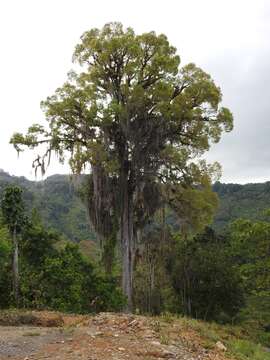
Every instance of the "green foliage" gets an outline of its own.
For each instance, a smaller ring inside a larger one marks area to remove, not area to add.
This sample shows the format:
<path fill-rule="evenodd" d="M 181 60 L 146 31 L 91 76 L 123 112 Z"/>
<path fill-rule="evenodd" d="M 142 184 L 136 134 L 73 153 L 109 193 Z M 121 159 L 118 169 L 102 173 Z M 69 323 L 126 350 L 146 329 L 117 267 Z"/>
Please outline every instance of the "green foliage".
<path fill-rule="evenodd" d="M 23 177 L 12 176 L 0 170 L 0 196 L 1 198 L 5 188 L 10 185 L 20 186 L 23 190 L 22 196 L 24 201 L 26 213 L 30 217 L 33 209 L 37 209 L 45 226 L 62 234 L 68 239 L 76 242 L 83 240 L 95 239 L 95 234 L 91 231 L 87 217 L 87 212 L 84 204 L 77 195 L 77 189 L 83 180 L 83 176 L 77 179 L 73 179 L 66 175 L 53 175 L 45 180 L 36 182 L 30 181 Z"/>
<path fill-rule="evenodd" d="M 161 220 L 156 214 L 155 221 L 148 225 L 142 235 L 138 248 L 135 259 L 134 292 L 134 300 L 135 306 L 141 313 L 145 313 L 157 315 L 167 311 L 173 312 L 177 311 L 177 302 L 176 295 L 172 286 L 171 279 L 166 267 L 166 262 L 172 248 L 172 241 L 169 230 L 167 226 L 164 227 L 164 223 L 166 216 L 165 208 L 161 214 Z"/>
<path fill-rule="evenodd" d="M 101 30 L 93 29 L 84 33 L 74 52 L 74 61 L 82 65 L 82 72 L 69 74 L 68 81 L 51 96 L 42 103 L 50 129 L 35 124 L 29 128 L 28 135 L 15 134 L 11 140 L 18 152 L 27 147 L 33 148 L 41 144 L 47 144 L 47 150 L 43 156 L 38 156 L 33 165 L 45 172 L 45 159 L 50 157 L 51 151 L 55 151 L 61 161 L 66 150 L 70 153 L 70 164 L 73 172 L 78 173 L 89 164 L 101 166 L 109 176 L 118 178 L 124 161 L 128 161 L 136 181 L 142 179 L 149 181 L 154 178 L 171 183 L 183 183 L 191 185 L 199 181 L 200 173 L 211 175 L 211 171 L 206 172 L 205 164 L 194 161 L 194 157 L 209 149 L 210 142 L 218 142 L 223 131 L 230 131 L 232 127 L 232 115 L 229 110 L 219 106 L 222 97 L 220 89 L 216 86 L 210 76 L 192 63 L 180 68 L 180 60 L 175 48 L 170 45 L 165 35 L 157 35 L 153 32 L 138 35 L 130 28 L 125 30 L 120 23 L 112 23 L 104 26 Z"/>
<path fill-rule="evenodd" d="M 22 198 L 22 189 L 16 186 L 11 185 L 5 188 L 3 197 L 1 202 L 1 206 L 3 218 L 9 229 L 12 234 L 14 230 L 17 232 L 21 232 L 26 220 L 24 213 L 24 206 Z"/>
<path fill-rule="evenodd" d="M 270 336 L 269 335 L 266 341 L 262 342 L 260 337 L 255 327 L 247 327 L 245 323 L 243 326 L 229 325 L 221 325 L 214 322 L 206 322 L 188 318 L 182 318 L 178 320 L 181 329 L 189 330 L 191 329 L 196 332 L 199 333 L 201 345 L 205 348 L 214 349 L 217 341 L 221 341 L 226 346 L 227 350 L 226 354 L 230 358 L 241 360 L 266 360 L 270 359 L 268 348 Z"/>
<path fill-rule="evenodd" d="M 270 251 L 270 223 L 265 221 L 254 221 L 239 219 L 233 223 L 230 229 L 231 230 L 232 246 L 232 252 L 236 260 L 237 267 L 243 279 L 248 299 L 248 306 L 242 314 L 243 318 L 250 318 L 258 320 L 261 324 L 270 325 L 270 309 L 269 305 L 270 301 L 270 259 L 269 255 Z"/>
<path fill-rule="evenodd" d="M 45 229 L 42 223 L 39 215 L 35 208 L 32 213 L 31 219 L 28 223 L 24 230 L 22 237 L 21 246 L 21 252 L 23 257 L 27 264 L 33 267 L 38 268 L 44 263 L 46 257 L 52 256 L 56 251 L 54 246 L 60 239 L 59 234 L 54 231 Z"/>
<path fill-rule="evenodd" d="M 19 259 L 19 235 L 22 233 L 27 222 L 27 218 L 24 212 L 24 205 L 22 197 L 22 189 L 17 186 L 12 185 L 5 188 L 1 202 L 1 207 L 3 219 L 9 230 L 10 236 L 12 237 L 13 253 L 12 271 L 13 279 L 13 294 L 15 302 L 18 308 L 20 304 L 20 282 Z"/>
<path fill-rule="evenodd" d="M 229 342 L 230 349 L 233 354 L 240 360 L 270 360 L 270 354 L 259 344 L 257 344 L 248 340 L 236 339 L 238 340 L 233 340 Z"/>
<path fill-rule="evenodd" d="M 89 227 L 85 205 L 77 196 L 76 186 L 69 176 L 63 175 L 56 175 L 49 177 L 44 181 L 32 182 L 23 177 L 11 176 L 0 170 L 0 198 L 6 185 L 14 184 L 23 188 L 23 199 L 25 204 L 26 212 L 30 214 L 33 208 L 37 209 L 46 227 L 52 228 L 72 241 L 77 241 L 91 239 L 95 241 L 96 237 L 94 233 Z M 227 184 L 215 183 L 213 189 L 217 194 L 219 198 L 219 203 L 218 210 L 214 217 L 213 228 L 219 232 L 226 227 L 229 223 L 238 218 L 243 218 L 251 220 L 267 220 L 267 216 L 264 212 L 270 205 L 270 190 L 269 183 L 241 185 L 237 184 Z M 195 212 L 193 217 L 195 220 L 203 216 L 203 212 L 199 210 Z M 205 195 L 205 199 L 210 205 L 212 195 Z M 199 192 L 194 197 L 197 203 L 202 195 Z M 82 175 L 80 179 L 79 184 L 86 178 Z M 177 218 L 173 218 L 173 223 L 177 222 Z M 213 212 L 217 204 L 214 204 Z M 190 217 L 186 215 L 186 221 Z M 187 206 L 191 206 L 187 201 Z"/>
<path fill-rule="evenodd" d="M 4 260 L 6 255 L 10 253 L 11 249 L 10 237 L 8 229 L 6 225 L 4 225 L 2 217 L 0 211 L 0 248 L 1 262 L 3 258 L 3 262 Z"/>
<path fill-rule="evenodd" d="M 213 189 L 217 194 L 220 201 L 220 205 L 215 217 L 213 227 L 220 232 L 224 230 L 228 224 L 240 218 L 251 220 L 260 220 L 267 221 L 267 216 L 264 211 L 270 207 L 270 182 L 249 184 L 244 185 L 236 184 L 224 184 L 217 182 L 213 185 Z"/>
<path fill-rule="evenodd" d="M 234 258 L 231 254 L 229 239 L 216 235 L 212 229 L 208 228 L 200 235 L 194 236 L 188 236 L 171 230 L 167 227 L 163 228 L 154 223 L 142 240 L 140 251 L 137 255 L 135 278 L 134 284 L 135 290 L 135 305 L 142 312 L 157 314 L 167 311 L 204 319 L 222 322 L 231 322 L 244 306 L 244 290 L 240 273 L 235 270 Z"/>
<path fill-rule="evenodd" d="M 23 280 L 22 290 L 24 298 L 24 303 L 26 307 L 30 307 L 47 308 L 67 312 L 76 312 L 78 313 L 109 310 L 116 311 L 120 309 L 125 302 L 124 298 L 113 280 L 108 280 L 100 276 L 96 275 L 93 267 L 81 254 L 77 245 L 67 244 L 64 248 L 52 255 L 45 258 L 44 263 L 40 268 L 27 266 L 23 275 L 24 281 Z"/>
<path fill-rule="evenodd" d="M 64 249 L 59 251 L 55 256 L 46 258 L 45 261 L 41 279 L 41 292 L 44 297 L 44 305 L 50 308 L 65 311 L 82 312 L 82 302 L 84 298 L 81 293 L 85 290 L 84 285 L 84 281 L 86 276 L 91 278 L 93 270 L 91 266 L 87 266 L 83 261 L 78 251 L 78 248 L 73 245 L 68 244 Z M 89 293 L 89 299 L 92 297 Z"/>
<path fill-rule="evenodd" d="M 98 274 L 94 267 L 81 253 L 78 246 L 68 242 L 64 247 L 59 247 L 58 244 L 61 238 L 57 232 L 45 228 L 37 211 L 33 209 L 31 217 L 27 221 L 20 200 L 17 205 L 13 201 L 13 190 L 8 189 L 4 192 L 10 196 L 11 200 L 7 201 L 8 196 L 4 196 L 3 206 L 6 216 L 2 218 L 12 227 L 21 225 L 20 230 L 20 281 L 21 305 L 26 308 L 51 309 L 78 313 L 110 310 L 115 311 L 120 309 L 125 303 L 125 299 L 120 291 L 114 278 L 106 278 Z M 11 261 L 10 257 L 12 249 L 8 227 L 0 223 L 0 307 L 8 307 L 12 305 L 11 298 Z M 17 219 L 23 219 L 23 222 L 12 223 L 13 219 L 9 216 L 12 212 Z M 15 195 L 21 196 L 22 191 L 16 187 Z"/>
<path fill-rule="evenodd" d="M 123 294 L 121 290 L 117 285 L 117 279 L 113 277 L 101 276 L 97 276 L 96 295 L 90 306 L 88 304 L 88 308 L 92 311 L 98 312 L 99 311 L 121 311 L 126 303 L 126 299 Z"/>
<path fill-rule="evenodd" d="M 267 326 L 270 320 L 269 297 L 267 290 L 268 279 L 266 275 L 268 270 L 267 259 L 269 226 L 266 221 L 256 221 L 256 227 L 253 221 L 241 220 L 234 224 L 233 228 L 232 240 L 227 239 L 224 243 L 210 241 L 204 252 L 196 242 L 193 246 L 189 245 L 190 249 L 189 256 L 196 271 L 203 268 L 204 258 L 206 258 L 205 266 L 210 266 L 208 272 L 217 270 L 209 262 L 212 254 L 216 254 L 216 250 L 220 245 L 220 251 L 230 251 L 236 278 L 240 272 L 241 282 L 245 283 L 246 305 L 237 316 L 237 320 L 256 321 L 263 326 Z M 177 253 L 170 239 L 170 235 L 166 229 L 165 243 L 159 248 L 159 243 L 163 235 L 162 225 L 155 229 L 156 234 L 145 232 L 144 247 L 149 242 L 152 250 L 157 251 L 151 255 L 155 262 L 155 289 L 151 292 L 150 309 L 149 311 L 149 284 L 150 280 L 148 259 L 140 244 L 139 261 L 136 266 L 135 287 L 135 306 L 139 308 L 141 312 L 159 313 L 165 311 L 182 311 L 174 289 L 171 276 L 168 272 L 171 268 L 166 267 L 165 260 L 172 256 L 183 259 L 183 252 Z M 65 219 L 66 211 L 64 205 L 68 202 L 69 214 L 74 211 L 74 216 L 70 222 L 71 234 L 79 234 L 78 227 L 84 228 L 83 221 L 79 216 L 78 225 L 76 222 L 78 210 L 83 211 L 83 204 L 75 201 L 74 185 L 69 185 L 69 178 L 65 176 L 57 176 L 50 178 L 44 182 L 35 184 L 23 178 L 12 177 L 4 173 L 0 173 L 0 186 L 3 195 L 4 184 L 12 183 L 23 184 L 25 190 L 23 194 L 27 209 L 37 204 L 42 210 L 42 219 L 47 218 L 49 223 L 54 218 L 54 226 L 59 229 L 59 218 Z M 57 254 L 59 236 L 53 230 L 46 230 L 37 216 L 33 214 L 21 240 L 22 266 L 24 277 L 31 279 L 32 285 L 23 285 L 23 293 L 26 286 L 30 287 L 25 304 L 41 307 L 45 307 L 40 294 L 35 294 L 35 286 L 39 287 L 40 280 L 39 271 L 34 271 L 38 266 L 43 267 L 45 258 Z M 11 302 L 10 296 L 11 292 L 11 245 L 7 227 L 1 224 L 0 231 L 1 244 L 0 259 L 1 296 L 0 306 L 5 307 Z M 246 186 L 238 185 L 230 186 L 222 185 L 221 209 L 224 205 L 224 196 L 236 194 L 236 198 L 241 204 L 242 198 L 254 202 L 258 201 L 264 196 L 267 200 L 266 184 L 250 185 L 248 192 Z M 194 197 L 187 197 L 187 201 L 182 204 L 194 211 L 196 223 L 196 214 L 202 219 L 203 202 L 195 190 Z M 177 219 L 172 212 L 167 211 L 165 222 L 178 232 Z M 100 299 L 93 302 L 91 311 L 106 308 L 109 300 Z M 192 224 L 192 212 L 185 211 L 185 223 Z M 51 206 L 55 200 L 64 206 L 55 207 Z M 227 320 L 228 316 L 220 315 L 219 320 Z M 206 194 L 204 202 L 212 203 Z M 97 293 L 102 289 L 105 280 L 104 278 Z M 267 213 L 257 215 L 267 219 Z M 247 201 L 246 211 L 252 209 Z M 93 252 L 91 244 L 91 249 L 84 252 Z M 199 247 L 194 250 L 194 258 L 192 261 L 193 249 Z M 45 195 L 48 202 L 45 205 Z M 195 211 L 191 209 L 194 203 Z M 161 220 L 155 220 L 159 225 Z M 65 222 L 60 226 L 65 228 Z M 237 195 L 241 190 L 241 197 Z M 108 289 L 112 285 L 109 281 Z M 69 190 L 71 195 L 66 196 Z M 88 245 L 88 240 L 83 242 Z M 109 294 L 109 290 L 103 292 Z M 182 277 L 180 272 L 179 281 Z M 151 225 L 147 225 L 150 230 Z M 206 274 L 203 269 L 202 274 Z M 56 211 L 58 215 L 54 216 Z M 46 214 L 50 214 L 49 218 Z M 105 305 L 101 305 L 104 301 Z"/>
<path fill-rule="evenodd" d="M 204 233 L 191 239 L 178 236 L 176 237 L 175 252 L 171 254 L 168 264 L 170 269 L 174 288 L 179 297 L 179 310 L 187 315 L 208 320 L 213 319 L 220 321 L 230 321 L 238 312 L 243 305 L 244 300 L 243 291 L 239 274 L 235 272 L 233 259 L 228 250 L 228 243 L 226 238 L 219 237 L 208 227 Z"/>
<path fill-rule="evenodd" d="M 11 288 L 11 257 L 12 249 L 10 237 L 9 232 L 7 227 L 3 225 L 0 219 L 0 308 L 8 306 L 10 300 Z"/>
<path fill-rule="evenodd" d="M 42 182 L 38 183 L 36 188 L 32 186 L 31 187 L 34 191 L 34 207 L 36 207 L 46 225 L 56 230 L 60 233 L 65 235 L 69 239 L 76 242 L 83 240 L 94 239 L 95 236 L 89 227 L 86 208 L 77 195 L 77 188 L 79 187 L 82 180 L 81 178 L 72 178 L 68 176 L 54 175 Z"/>
<path fill-rule="evenodd" d="M 201 186 L 194 188 L 183 186 L 179 186 L 172 188 L 168 187 L 166 196 L 169 198 L 170 207 L 174 210 L 175 222 L 177 224 L 177 217 L 181 222 L 181 231 L 186 233 L 190 232 L 195 233 L 203 231 L 205 227 L 213 221 L 213 217 L 218 205 L 218 196 L 212 191 L 211 184 L 207 175 L 205 178 L 201 178 Z"/>

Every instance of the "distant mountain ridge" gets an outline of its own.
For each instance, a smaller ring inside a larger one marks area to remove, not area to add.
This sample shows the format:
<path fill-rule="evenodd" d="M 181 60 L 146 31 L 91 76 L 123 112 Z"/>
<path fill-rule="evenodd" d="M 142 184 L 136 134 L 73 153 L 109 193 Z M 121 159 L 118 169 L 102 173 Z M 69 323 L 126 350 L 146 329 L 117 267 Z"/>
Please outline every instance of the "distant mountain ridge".
<path fill-rule="evenodd" d="M 95 239 L 95 236 L 89 225 L 86 208 L 76 193 L 76 184 L 81 182 L 85 176 L 83 175 L 73 181 L 69 175 L 53 175 L 41 181 L 31 181 L 24 177 L 11 176 L 6 172 L 0 169 L 0 197 L 4 188 L 9 184 L 15 184 L 21 186 L 24 190 L 24 199 L 28 209 L 36 208 L 39 212 L 46 226 L 48 226 L 62 233 L 68 238 L 76 242 L 82 240 Z M 227 224 L 240 217 L 255 220 L 260 219 L 264 219 L 263 210 L 270 208 L 270 182 L 241 185 L 239 184 L 225 184 L 218 182 L 213 185 L 213 190 L 219 195 L 220 201 L 220 205 L 214 220 L 213 227 L 217 230 L 222 230 Z"/>

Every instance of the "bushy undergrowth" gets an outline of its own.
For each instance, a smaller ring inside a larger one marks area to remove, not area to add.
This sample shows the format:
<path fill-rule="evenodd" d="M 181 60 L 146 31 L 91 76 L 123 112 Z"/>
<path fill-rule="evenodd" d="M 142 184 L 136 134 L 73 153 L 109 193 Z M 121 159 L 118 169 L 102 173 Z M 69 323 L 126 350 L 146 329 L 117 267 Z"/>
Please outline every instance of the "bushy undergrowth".
<path fill-rule="evenodd" d="M 105 276 L 86 258 L 81 253 L 78 246 L 68 242 L 62 247 L 56 246 L 61 239 L 58 234 L 53 231 L 46 230 L 35 213 L 20 236 L 19 252 L 20 286 L 20 307 L 31 309 L 48 309 L 66 312 L 73 312 L 80 313 L 106 311 L 118 311 L 124 306 L 125 300 L 115 278 Z M 2 224 L 0 235 L 0 308 L 6 308 L 14 306 L 14 302 L 12 290 L 12 279 L 11 275 L 12 264 L 11 260 L 12 246 L 8 233 Z"/>
<path fill-rule="evenodd" d="M 206 322 L 188 318 L 180 318 L 181 327 L 194 329 L 200 336 L 202 340 L 202 345 L 206 348 L 214 348 L 216 343 L 220 341 L 226 346 L 227 350 L 226 354 L 230 355 L 236 359 L 243 360 L 266 360 L 270 359 L 270 353 L 268 347 L 270 343 L 270 333 L 263 331 L 259 324 L 241 324 L 241 326 L 231 325 L 221 325 L 214 322 Z"/>

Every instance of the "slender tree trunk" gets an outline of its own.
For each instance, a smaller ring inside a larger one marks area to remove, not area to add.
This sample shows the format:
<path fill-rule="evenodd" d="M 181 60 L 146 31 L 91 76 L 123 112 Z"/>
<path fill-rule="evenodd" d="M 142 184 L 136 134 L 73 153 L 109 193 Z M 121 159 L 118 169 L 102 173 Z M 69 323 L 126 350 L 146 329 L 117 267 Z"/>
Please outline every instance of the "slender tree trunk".
<path fill-rule="evenodd" d="M 19 305 L 19 264 L 18 259 L 19 259 L 18 240 L 16 230 L 16 226 L 14 226 L 13 235 L 13 245 L 14 249 L 13 252 L 13 286 L 14 296 L 17 308 Z"/>
<path fill-rule="evenodd" d="M 150 265 L 150 312 L 152 315 L 153 311 L 153 298 L 155 283 L 155 269 L 154 260 L 151 260 Z"/>
<path fill-rule="evenodd" d="M 133 204 L 132 193 L 129 189 L 128 177 L 124 175 L 122 179 L 121 199 L 122 204 L 121 209 L 121 234 L 122 256 L 122 287 L 123 291 L 127 298 L 127 305 L 125 310 L 128 312 L 132 312 L 133 275 L 135 246 L 134 245 L 134 235 L 133 212 Z"/>

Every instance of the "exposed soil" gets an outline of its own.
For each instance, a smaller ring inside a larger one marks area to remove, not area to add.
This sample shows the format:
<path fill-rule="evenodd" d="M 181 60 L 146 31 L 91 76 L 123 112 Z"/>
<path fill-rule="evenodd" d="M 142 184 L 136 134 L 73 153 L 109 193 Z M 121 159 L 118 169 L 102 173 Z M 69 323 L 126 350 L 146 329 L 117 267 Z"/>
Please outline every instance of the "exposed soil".
<path fill-rule="evenodd" d="M 206 350 L 200 344 L 200 338 L 195 333 L 183 331 L 178 323 L 161 323 L 157 320 L 140 316 L 104 313 L 94 317 L 74 316 L 61 316 L 61 327 L 49 326 L 54 324 L 53 317 L 55 316 L 59 324 L 59 314 L 47 313 L 35 313 L 34 319 L 38 319 L 40 326 L 27 325 L 17 326 L 0 326 L 0 359 L 5 360 L 9 359 L 20 360 L 60 359 L 65 360 L 71 359 L 94 360 L 132 359 L 137 360 L 170 359 L 193 360 L 225 360 L 224 354 L 216 349 Z"/>

